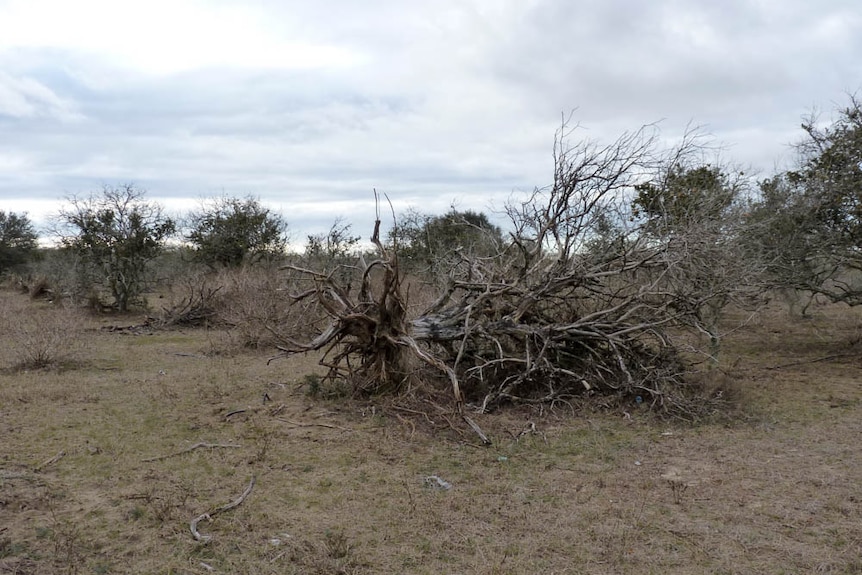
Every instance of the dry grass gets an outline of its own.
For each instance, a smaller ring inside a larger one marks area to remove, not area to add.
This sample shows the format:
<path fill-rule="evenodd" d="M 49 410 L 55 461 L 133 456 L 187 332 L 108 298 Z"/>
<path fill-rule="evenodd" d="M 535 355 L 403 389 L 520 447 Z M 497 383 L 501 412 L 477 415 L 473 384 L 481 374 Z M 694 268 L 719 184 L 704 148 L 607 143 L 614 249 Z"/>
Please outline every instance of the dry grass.
<path fill-rule="evenodd" d="M 0 363 L 6 370 L 19 371 L 51 368 L 60 369 L 71 366 L 75 362 L 82 347 L 85 319 L 80 311 L 56 306 L 52 306 L 43 301 L 29 302 L 24 298 L 6 297 L 0 307 L 0 333 L 4 334 L 0 351 Z"/>
<path fill-rule="evenodd" d="M 626 412 L 516 410 L 475 418 L 495 445 L 478 447 L 476 437 L 448 411 L 420 398 L 399 406 L 388 401 L 314 400 L 299 385 L 319 369 L 311 356 L 266 364 L 266 354 L 250 351 L 229 357 L 211 354 L 213 333 L 194 329 L 135 334 L 98 329 L 108 323 L 136 323 L 136 318 L 91 318 L 77 338 L 84 344 L 76 369 L 4 372 L 0 378 L 0 573 L 362 573 L 862 573 L 861 413 L 859 312 L 825 306 L 812 320 L 795 321 L 774 310 L 765 312 L 751 330 L 726 340 L 723 362 L 734 368 L 712 375 L 735 388 L 742 402 L 736 421 L 675 428 L 633 405 Z M 255 489 L 241 505 L 197 526 L 212 541 L 194 542 L 188 521 L 236 499 L 254 476 Z M 45 311 L 19 294 L 0 292 L 4 309 L 25 304 L 33 315 Z M 202 448 L 176 454 L 200 442 L 242 446 Z M 425 479 L 433 474 L 453 485 L 448 491 Z M 8 349 L 10 333 L 2 332 L 0 349 Z M 530 420 L 537 431 L 518 436 Z"/>

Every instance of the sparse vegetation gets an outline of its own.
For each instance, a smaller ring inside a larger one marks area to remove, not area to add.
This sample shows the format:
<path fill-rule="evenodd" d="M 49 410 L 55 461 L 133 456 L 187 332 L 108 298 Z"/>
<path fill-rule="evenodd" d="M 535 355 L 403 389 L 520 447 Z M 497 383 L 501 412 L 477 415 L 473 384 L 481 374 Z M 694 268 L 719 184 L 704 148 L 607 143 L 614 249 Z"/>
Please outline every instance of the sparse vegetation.
<path fill-rule="evenodd" d="M 52 371 L 0 371 L 0 408 L 4 450 L 0 469 L 0 568 L 13 573 L 107 573 L 209 572 L 204 563 L 217 572 L 344 573 L 408 573 L 664 572 L 687 573 L 762 572 L 854 572 L 861 552 L 862 530 L 856 496 L 862 473 L 855 463 L 862 455 L 855 437 L 862 399 L 856 377 L 860 312 L 825 303 L 812 306 L 810 321 L 796 322 L 776 302 L 760 311 L 748 329 L 726 336 L 722 364 L 736 367 L 707 372 L 716 392 L 736 397 L 735 411 L 693 426 L 661 421 L 635 401 L 605 405 L 607 398 L 584 398 L 552 407 L 524 406 L 488 415 L 471 414 L 493 442 L 486 448 L 453 410 L 432 397 L 358 399 L 306 394 L 318 368 L 316 355 L 298 356 L 267 365 L 266 355 L 250 349 L 227 357 L 206 354 L 213 328 L 141 332 L 101 329 L 116 324 L 112 316 L 82 316 L 80 361 L 59 377 Z M 243 504 L 198 526 L 212 540 L 195 543 L 188 523 L 203 512 L 235 499 L 253 474 L 258 482 Z M 10 290 L 0 291 L 1 308 L 33 315 L 57 310 Z M 425 480 L 433 475 L 452 486 L 446 491 Z M 199 442 L 240 447 L 189 449 Z M 10 333 L 0 330 L 0 349 L 6 349 Z"/>
<path fill-rule="evenodd" d="M 377 251 L 363 253 L 348 221 L 336 220 L 328 233 L 310 236 L 305 254 L 284 254 L 284 223 L 252 199 L 216 201 L 193 218 L 187 244 L 162 251 L 175 224 L 131 184 L 70 202 L 60 216 L 70 227 L 63 244 L 8 278 L 0 296 L 0 573 L 280 572 L 299 573 L 773 572 L 859 573 L 862 553 L 857 432 L 862 396 L 856 375 L 862 320 L 859 255 L 860 107 L 854 99 L 830 127 L 806 121 L 799 168 L 755 184 L 743 173 L 705 160 L 693 134 L 668 153 L 649 129 L 625 134 L 610 145 L 573 140 L 567 124 L 556 137 L 553 182 L 507 204 L 509 230 L 498 229 L 485 214 L 454 210 L 440 217 L 409 212 L 383 243 L 379 216 L 370 240 Z M 147 317 L 82 313 L 83 303 L 98 309 L 106 292 L 114 312 L 146 307 Z M 805 295 L 807 322 L 795 321 L 781 301 L 785 292 Z M 13 221 L 27 248 L 27 219 Z M 0 268 L 9 249 L 0 237 Z"/>
<path fill-rule="evenodd" d="M 10 301 L 8 305 L 0 306 L 0 332 L 4 333 L 3 344 L 3 359 L 6 363 L 5 368 L 13 370 L 27 370 L 52 368 L 59 369 L 74 363 L 81 348 L 81 338 L 85 322 L 77 310 L 64 308 L 56 309 L 42 307 L 34 309 L 23 301 Z"/>

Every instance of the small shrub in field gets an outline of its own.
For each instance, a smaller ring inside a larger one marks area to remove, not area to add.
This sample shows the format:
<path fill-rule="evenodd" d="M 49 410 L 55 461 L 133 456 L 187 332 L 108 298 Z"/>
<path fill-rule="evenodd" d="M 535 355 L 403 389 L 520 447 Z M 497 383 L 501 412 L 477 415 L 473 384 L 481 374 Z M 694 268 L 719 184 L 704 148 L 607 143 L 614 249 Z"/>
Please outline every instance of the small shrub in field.
<path fill-rule="evenodd" d="M 37 299 L 50 294 L 51 290 L 51 286 L 49 280 L 46 276 L 40 275 L 33 280 L 28 287 L 28 294 L 31 299 Z"/>
<path fill-rule="evenodd" d="M 58 309 L 37 309 L 31 308 L 11 309 L 5 306 L 0 313 L 0 329 L 9 367 L 21 370 L 55 367 L 74 360 L 80 345 L 80 336 L 83 328 L 81 316 L 74 310 L 62 308 Z"/>
<path fill-rule="evenodd" d="M 279 334 L 286 330 L 293 332 L 298 326 L 307 327 L 311 333 L 316 317 L 315 312 L 301 305 L 293 305 L 287 292 L 296 291 L 294 287 L 288 287 L 289 280 L 282 271 L 271 267 L 258 266 L 245 268 L 225 270 L 215 279 L 222 288 L 217 311 L 218 318 L 230 327 L 235 336 L 234 340 L 243 348 L 272 348 L 280 342 Z"/>
<path fill-rule="evenodd" d="M 351 396 L 351 389 L 349 383 L 343 380 L 337 379 L 325 378 L 315 374 L 306 374 L 302 378 L 298 387 L 305 387 L 307 396 L 314 399 L 335 399 L 347 397 Z"/>

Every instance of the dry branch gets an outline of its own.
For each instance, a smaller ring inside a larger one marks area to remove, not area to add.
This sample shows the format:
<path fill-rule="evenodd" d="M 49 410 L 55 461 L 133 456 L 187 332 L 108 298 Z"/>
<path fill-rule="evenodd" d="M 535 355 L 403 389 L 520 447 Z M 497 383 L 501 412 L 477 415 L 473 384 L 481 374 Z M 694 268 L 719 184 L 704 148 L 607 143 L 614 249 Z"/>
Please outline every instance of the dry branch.
<path fill-rule="evenodd" d="M 492 442 L 485 434 L 479 426 L 469 416 L 463 415 L 464 420 L 470 427 L 479 437 L 484 445 L 488 446 L 492 444 Z"/>
<path fill-rule="evenodd" d="M 277 417 L 276 419 L 282 422 L 287 423 L 296 427 L 320 427 L 332 429 L 336 429 L 344 431 L 353 431 L 347 428 L 331 424 L 321 423 L 306 423 L 298 422 L 284 418 Z"/>
<path fill-rule="evenodd" d="M 694 262 L 685 237 L 675 239 L 675 244 L 655 240 L 631 213 L 631 197 L 637 186 L 661 176 L 666 158 L 657 150 L 657 134 L 649 127 L 622 136 L 605 147 L 588 141 L 569 145 L 572 129 L 564 123 L 555 140 L 553 183 L 506 207 L 512 229 L 509 242 L 492 255 L 472 253 L 467 245 L 457 249 L 458 261 L 433 304 L 417 317 L 407 318 L 396 244 L 385 246 L 380 240 L 379 213 L 371 240 L 379 255 L 370 265 L 358 257 L 359 290 L 339 282 L 338 275 L 298 266 L 289 268 L 312 286 L 293 295 L 294 302 L 315 300 L 328 319 L 327 326 L 306 339 L 285 337 L 279 349 L 286 355 L 321 349 L 329 380 L 346 380 L 357 393 L 387 393 L 410 389 L 420 363 L 433 367 L 441 377 L 424 376 L 423 385 L 448 382 L 458 414 L 468 400 L 478 412 L 489 411 L 504 403 L 566 403 L 578 395 L 613 394 L 633 400 L 638 395 L 657 408 L 677 408 L 691 414 L 695 409 L 682 395 L 667 392 L 681 385 L 686 368 L 668 330 L 691 322 L 692 311 L 717 294 L 691 289 L 693 275 L 679 273 L 687 265 L 704 265 L 708 257 Z M 485 444 L 488 439 L 472 425 Z"/>
<path fill-rule="evenodd" d="M 200 448 L 207 448 L 211 449 L 220 448 L 240 448 L 240 445 L 228 444 L 218 444 L 199 442 L 186 449 L 174 453 L 150 458 L 142 459 L 141 462 L 149 462 L 158 461 L 185 454 Z"/>
<path fill-rule="evenodd" d="M 257 478 L 253 476 L 249 484 L 241 495 L 235 500 L 227 504 L 217 508 L 207 513 L 202 514 L 191 520 L 190 525 L 190 530 L 193 536 L 196 541 L 201 541 L 205 543 L 211 540 L 212 536 L 201 535 L 197 528 L 198 523 L 203 520 L 211 521 L 214 516 L 219 513 L 225 512 L 237 507 L 245 501 L 252 491 Z"/>
<path fill-rule="evenodd" d="M 38 465 L 34 467 L 34 472 L 39 472 L 51 465 L 57 462 L 61 459 L 67 454 L 62 450 L 54 456 L 50 458 Z"/>

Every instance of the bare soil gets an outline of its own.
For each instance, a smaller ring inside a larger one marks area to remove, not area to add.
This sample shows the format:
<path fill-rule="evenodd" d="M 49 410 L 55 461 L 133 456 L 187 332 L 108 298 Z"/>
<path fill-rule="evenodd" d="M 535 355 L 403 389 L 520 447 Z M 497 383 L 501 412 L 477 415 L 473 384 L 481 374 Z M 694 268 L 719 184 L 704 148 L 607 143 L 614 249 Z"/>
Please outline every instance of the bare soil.
<path fill-rule="evenodd" d="M 316 357 L 299 357 L 267 363 L 267 352 L 229 350 L 224 333 L 204 330 L 105 329 L 140 322 L 137 317 L 81 317 L 64 327 L 70 351 L 48 369 L 11 369 L 23 359 L 11 327 L 0 332 L 0 572 L 0 574 L 107 573 L 358 573 L 558 573 L 862 573 L 862 324 L 859 310 L 820 305 L 809 319 L 793 318 L 778 304 L 726 339 L 720 367 L 703 376 L 711 386 L 735 399 L 734 410 L 694 426 L 661 419 L 639 404 L 606 410 L 593 407 L 513 408 L 495 414 L 472 416 L 494 443 L 487 447 L 448 407 L 423 397 L 361 400 L 335 396 L 316 384 Z M 12 292 L 0 292 L 5 321 L 50 325 L 56 310 Z M 232 509 L 211 513 L 240 497 L 254 477 L 256 482 L 248 497 Z M 197 525 L 201 540 L 194 539 L 189 522 L 209 512 Z"/>

